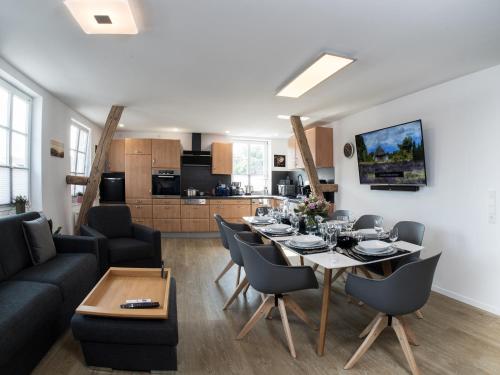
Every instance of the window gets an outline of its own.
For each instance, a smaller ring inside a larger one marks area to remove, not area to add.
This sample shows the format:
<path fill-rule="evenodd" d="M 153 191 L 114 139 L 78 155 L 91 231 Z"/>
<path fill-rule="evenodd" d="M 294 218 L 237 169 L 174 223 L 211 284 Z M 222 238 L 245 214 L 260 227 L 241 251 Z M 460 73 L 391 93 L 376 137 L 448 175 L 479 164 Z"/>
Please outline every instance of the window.
<path fill-rule="evenodd" d="M 31 110 L 32 102 L 31 98 L 6 82 L 0 79 L 0 205 L 4 205 L 11 204 L 15 197 L 19 195 L 30 198 L 30 154 L 29 156 L 30 146 L 29 134 L 31 127 Z"/>
<path fill-rule="evenodd" d="M 250 184 L 255 192 L 264 192 L 266 186 L 268 181 L 268 143 L 264 141 L 237 141 L 233 143 L 233 169 L 232 182 L 240 182 L 243 187 Z"/>
<path fill-rule="evenodd" d="M 70 158 L 71 166 L 70 171 L 72 175 L 81 176 L 86 176 L 88 172 L 89 138 L 90 134 L 89 129 L 73 120 L 70 131 Z M 72 185 L 71 189 L 73 197 L 79 193 L 83 193 L 86 186 L 78 185 Z"/>

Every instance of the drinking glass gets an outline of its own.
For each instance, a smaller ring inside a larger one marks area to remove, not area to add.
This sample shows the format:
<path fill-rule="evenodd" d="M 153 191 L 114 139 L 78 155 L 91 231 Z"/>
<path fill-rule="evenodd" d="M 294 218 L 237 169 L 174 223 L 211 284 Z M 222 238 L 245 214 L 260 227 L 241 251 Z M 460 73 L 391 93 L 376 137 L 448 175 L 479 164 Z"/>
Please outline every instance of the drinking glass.
<path fill-rule="evenodd" d="M 281 223 L 281 217 L 282 219 L 281 213 L 279 209 L 275 209 L 273 212 L 273 216 L 276 222 L 277 223 Z"/>
<path fill-rule="evenodd" d="M 293 231 L 294 235 L 297 235 L 299 231 L 300 222 L 300 218 L 296 215 L 291 215 L 290 217 L 290 221 Z"/>
<path fill-rule="evenodd" d="M 376 219 L 374 222 L 374 230 L 375 230 L 377 234 L 377 238 L 380 239 L 383 231 L 382 222 L 382 220 L 380 219 Z"/>
<path fill-rule="evenodd" d="M 335 229 L 334 231 L 330 233 L 330 232 L 328 233 L 327 242 L 328 247 L 330 252 L 333 254 L 335 248 L 337 244 L 337 237 Z"/>
<path fill-rule="evenodd" d="M 394 227 L 390 232 L 389 235 L 389 239 L 393 244 L 398 238 L 398 228 Z"/>
<path fill-rule="evenodd" d="M 325 223 L 321 223 L 319 224 L 318 225 L 318 229 L 319 233 L 323 240 L 326 240 L 327 238 L 327 224 Z"/>

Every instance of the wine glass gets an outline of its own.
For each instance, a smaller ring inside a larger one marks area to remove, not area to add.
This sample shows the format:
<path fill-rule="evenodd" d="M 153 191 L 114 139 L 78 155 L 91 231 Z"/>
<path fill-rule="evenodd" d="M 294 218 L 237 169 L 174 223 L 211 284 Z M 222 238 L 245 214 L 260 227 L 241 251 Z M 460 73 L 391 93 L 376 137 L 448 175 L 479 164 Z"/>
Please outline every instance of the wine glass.
<path fill-rule="evenodd" d="M 337 244 L 337 238 L 336 229 L 330 230 L 330 227 L 328 227 L 328 232 L 327 243 L 329 251 L 333 254 L 335 248 Z"/>
<path fill-rule="evenodd" d="M 318 231 L 323 240 L 326 240 L 327 236 L 327 224 L 325 223 L 319 223 L 318 226 Z"/>
<path fill-rule="evenodd" d="M 273 217 L 277 224 L 281 223 L 281 217 L 282 219 L 281 213 L 279 209 L 275 209 L 273 212 Z"/>
<path fill-rule="evenodd" d="M 398 238 L 398 229 L 399 228 L 395 227 L 390 231 L 389 235 L 389 239 L 393 244 Z"/>
<path fill-rule="evenodd" d="M 291 215 L 290 217 L 290 221 L 293 231 L 294 235 L 298 235 L 300 223 L 300 218 L 296 215 Z"/>
<path fill-rule="evenodd" d="M 380 218 L 376 218 L 374 222 L 374 230 L 376 231 L 377 235 L 377 239 L 381 240 L 380 239 L 383 231 L 382 223 L 382 219 Z"/>

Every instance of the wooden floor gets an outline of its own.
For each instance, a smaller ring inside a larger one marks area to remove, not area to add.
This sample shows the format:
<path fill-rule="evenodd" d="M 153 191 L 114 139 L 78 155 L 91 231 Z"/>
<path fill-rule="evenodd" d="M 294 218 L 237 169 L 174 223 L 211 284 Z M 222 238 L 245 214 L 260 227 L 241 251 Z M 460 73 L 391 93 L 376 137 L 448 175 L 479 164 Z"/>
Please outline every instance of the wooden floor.
<path fill-rule="evenodd" d="M 226 312 L 221 311 L 223 304 L 235 287 L 236 267 L 223 277 L 218 286 L 213 280 L 229 259 L 229 253 L 222 248 L 218 239 L 163 239 L 163 251 L 166 262 L 172 269 L 177 282 L 177 293 L 179 328 L 178 360 L 179 366 L 178 374 L 401 374 L 410 374 L 403 354 L 393 331 L 387 328 L 367 353 L 353 369 L 346 371 L 342 368 L 361 342 L 357 336 L 375 314 L 367 307 L 348 303 L 343 291 L 343 282 L 336 282 L 331 301 L 330 316 L 325 355 L 319 358 L 315 352 L 317 334 L 290 313 L 289 318 L 298 358 L 294 361 L 289 354 L 278 311 L 272 320 L 264 320 L 242 341 L 235 341 L 236 335 L 261 302 L 260 296 L 250 289 L 246 299 L 241 296 Z M 424 310 L 425 320 L 419 320 L 414 317 L 408 318 L 421 344 L 417 347 L 412 347 L 422 374 L 500 374 L 500 318 L 434 293 Z M 109 374 L 109 371 L 90 369 L 86 368 L 79 346 L 69 331 L 53 347 L 33 373 L 39 375 L 70 374 Z M 295 299 L 314 321 L 319 322 L 321 296 L 320 289 L 295 293 Z M 117 374 L 130 374 L 130 372 L 112 371 Z M 323 280 L 318 273 L 318 280 Z"/>

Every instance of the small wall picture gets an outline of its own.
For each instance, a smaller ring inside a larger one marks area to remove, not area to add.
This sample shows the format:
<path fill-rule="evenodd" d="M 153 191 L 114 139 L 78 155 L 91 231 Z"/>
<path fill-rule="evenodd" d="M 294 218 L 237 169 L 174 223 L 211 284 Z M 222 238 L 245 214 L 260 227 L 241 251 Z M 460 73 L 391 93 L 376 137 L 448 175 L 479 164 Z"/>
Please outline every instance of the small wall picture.
<path fill-rule="evenodd" d="M 284 155 L 274 155 L 274 167 L 286 167 L 286 156 Z"/>
<path fill-rule="evenodd" d="M 50 143 L 50 155 L 55 157 L 64 158 L 64 143 L 55 140 L 51 140 Z"/>

